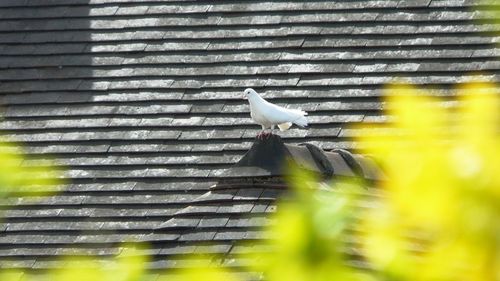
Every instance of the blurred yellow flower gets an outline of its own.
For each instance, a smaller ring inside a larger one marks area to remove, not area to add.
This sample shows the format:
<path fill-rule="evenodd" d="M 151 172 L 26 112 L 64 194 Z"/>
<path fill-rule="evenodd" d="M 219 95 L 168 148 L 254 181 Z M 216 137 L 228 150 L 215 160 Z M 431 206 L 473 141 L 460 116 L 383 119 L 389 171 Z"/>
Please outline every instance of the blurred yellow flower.
<path fill-rule="evenodd" d="M 387 88 L 388 110 L 394 121 L 390 126 L 397 134 L 380 135 L 379 130 L 366 129 L 360 141 L 366 143 L 365 153 L 373 155 L 383 166 L 389 179 L 383 186 L 388 191 L 380 209 L 366 217 L 365 224 L 364 250 L 375 268 L 385 271 L 389 276 L 395 275 L 404 280 L 500 280 L 499 260 L 500 256 L 500 184 L 499 169 L 500 165 L 499 106 L 498 88 L 490 83 L 475 82 L 463 86 L 459 89 L 462 94 L 457 108 L 441 107 L 439 99 L 406 85 L 392 85 Z M 421 251 L 416 251 L 405 242 L 414 242 Z M 419 268 L 414 273 L 410 268 Z M 391 215 L 384 214 L 388 210 Z"/>
<path fill-rule="evenodd" d="M 125 243 L 122 251 L 115 259 L 99 262 L 87 257 L 84 258 L 76 256 L 68 258 L 65 262 L 65 266 L 51 272 L 47 275 L 51 280 L 58 281 L 65 281 L 69 280 L 80 281 L 142 281 L 148 280 L 145 278 L 147 258 L 143 253 L 144 248 L 144 244 Z"/>
<path fill-rule="evenodd" d="M 214 257 L 198 254 L 193 254 L 186 259 L 179 261 L 179 267 L 181 268 L 171 272 L 167 275 L 161 276 L 158 281 L 201 281 L 199 280 L 208 281 L 218 281 L 222 280 L 229 281 L 239 281 L 241 280 L 237 275 L 213 261 Z"/>

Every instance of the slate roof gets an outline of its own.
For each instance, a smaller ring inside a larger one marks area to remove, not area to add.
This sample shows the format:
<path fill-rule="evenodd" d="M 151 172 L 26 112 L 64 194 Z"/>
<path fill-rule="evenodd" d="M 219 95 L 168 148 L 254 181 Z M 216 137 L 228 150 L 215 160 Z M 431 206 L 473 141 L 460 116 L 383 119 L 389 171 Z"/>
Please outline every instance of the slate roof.
<path fill-rule="evenodd" d="M 500 74 L 498 24 L 476 21 L 489 8 L 468 0 L 244 1 L 100 0 L 1 0 L 0 5 L 0 95 L 4 108 L 0 129 L 3 136 L 23 143 L 30 158 L 23 165 L 36 164 L 39 159 L 53 159 L 68 182 L 57 195 L 39 200 L 17 198 L 1 203 L 11 208 L 0 228 L 0 266 L 38 270 L 60 266 L 57 261 L 60 255 L 76 250 L 86 254 L 107 257 L 119 253 L 119 242 L 134 240 L 152 242 L 150 268 L 157 269 L 176 267 L 178 261 L 171 257 L 199 251 L 224 254 L 225 259 L 217 261 L 237 267 L 241 262 L 235 256 L 247 250 L 244 246 L 233 245 L 235 241 L 257 241 L 263 237 L 257 228 L 266 223 L 283 184 L 253 182 L 233 193 L 215 192 L 209 188 L 223 178 L 224 171 L 238 161 L 251 146 L 260 127 L 250 121 L 248 103 L 240 98 L 243 88 L 252 87 L 274 103 L 293 108 L 302 108 L 310 113 L 310 130 L 293 129 L 281 134 L 286 144 L 311 143 L 325 150 L 357 148 L 352 139 L 358 132 L 349 125 L 364 122 L 387 122 L 387 117 L 383 115 L 382 86 L 396 77 L 402 77 L 416 84 L 433 89 L 447 101 L 454 101 L 450 86 L 469 80 L 473 72 L 481 71 L 483 77 L 497 82 Z M 196 246 L 198 241 L 213 241 L 212 247 Z"/>

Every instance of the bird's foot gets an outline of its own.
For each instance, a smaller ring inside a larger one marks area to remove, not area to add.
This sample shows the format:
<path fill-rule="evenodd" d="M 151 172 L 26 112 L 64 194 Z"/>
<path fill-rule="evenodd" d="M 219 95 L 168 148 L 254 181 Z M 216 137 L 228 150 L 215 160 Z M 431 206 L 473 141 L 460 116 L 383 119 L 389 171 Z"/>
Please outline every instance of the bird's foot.
<path fill-rule="evenodd" d="M 258 134 L 257 135 L 257 139 L 262 140 L 269 139 L 274 134 L 271 132 L 262 131 Z"/>
<path fill-rule="evenodd" d="M 266 139 L 267 138 L 266 135 L 267 133 L 265 131 L 261 131 L 258 135 L 257 133 L 257 139 L 262 140 Z"/>
<path fill-rule="evenodd" d="M 256 135 L 256 137 L 257 139 L 262 140 L 263 139 L 262 135 L 263 137 L 263 131 L 262 131 L 260 132 Z"/>

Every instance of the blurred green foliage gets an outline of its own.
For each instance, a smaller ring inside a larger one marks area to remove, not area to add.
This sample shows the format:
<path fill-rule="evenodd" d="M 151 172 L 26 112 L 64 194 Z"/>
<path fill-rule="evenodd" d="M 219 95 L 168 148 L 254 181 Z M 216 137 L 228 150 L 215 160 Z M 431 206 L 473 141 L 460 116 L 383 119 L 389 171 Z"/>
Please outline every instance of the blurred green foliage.
<path fill-rule="evenodd" d="M 0 203 L 8 197 L 25 196 L 30 196 L 34 195 L 41 196 L 47 195 L 53 192 L 55 186 L 62 183 L 62 179 L 58 175 L 57 171 L 53 169 L 51 161 L 45 160 L 38 161 L 34 164 L 29 163 L 21 145 L 12 142 L 8 142 L 0 140 Z"/>
<path fill-rule="evenodd" d="M 100 281 L 150 281 L 144 266 L 147 261 L 147 257 L 139 253 L 143 247 L 137 244 L 133 244 L 125 243 L 123 251 L 113 260 L 104 263 L 88 258 L 73 256 L 61 261 L 65 266 L 43 274 L 29 275 L 21 270 L 6 270 L 0 271 L 0 280 L 5 281 Z"/>
<path fill-rule="evenodd" d="M 481 1 L 476 1 L 480 4 L 484 6 L 484 7 L 481 11 L 481 16 L 479 17 L 481 21 L 487 24 L 500 24 L 500 2 L 497 0 L 479 0 Z"/>
<path fill-rule="evenodd" d="M 258 253 L 254 255 L 256 270 L 265 272 L 266 279 L 271 281 L 286 280 L 294 281 L 317 280 L 372 280 L 369 275 L 353 270 L 349 267 L 350 245 L 349 239 L 352 235 L 354 222 L 359 215 L 355 205 L 363 191 L 360 187 L 353 183 L 339 182 L 332 186 L 318 185 L 319 181 L 314 175 L 294 165 L 290 165 L 292 176 L 287 179 L 292 190 L 291 198 L 287 198 L 281 201 L 273 218 L 276 223 L 271 225 L 268 230 L 271 238 L 268 242 L 271 251 L 266 253 Z"/>

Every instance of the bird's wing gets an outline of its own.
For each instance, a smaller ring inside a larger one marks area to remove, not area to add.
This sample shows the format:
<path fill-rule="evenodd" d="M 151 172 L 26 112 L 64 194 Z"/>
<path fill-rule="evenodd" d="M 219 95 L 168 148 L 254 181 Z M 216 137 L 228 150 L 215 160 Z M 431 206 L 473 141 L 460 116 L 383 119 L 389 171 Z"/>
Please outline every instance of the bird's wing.
<path fill-rule="evenodd" d="M 304 117 L 307 113 L 303 111 L 294 109 L 287 109 L 267 102 L 264 104 L 262 104 L 261 113 L 270 123 L 275 124 L 279 124 L 289 122 L 294 122 Z"/>

